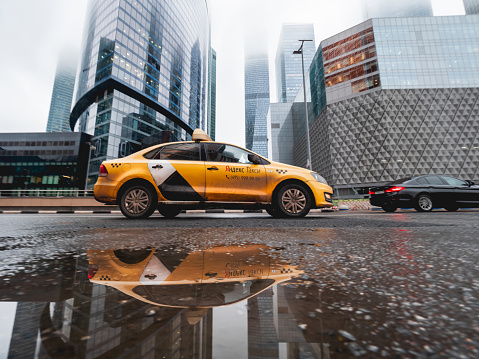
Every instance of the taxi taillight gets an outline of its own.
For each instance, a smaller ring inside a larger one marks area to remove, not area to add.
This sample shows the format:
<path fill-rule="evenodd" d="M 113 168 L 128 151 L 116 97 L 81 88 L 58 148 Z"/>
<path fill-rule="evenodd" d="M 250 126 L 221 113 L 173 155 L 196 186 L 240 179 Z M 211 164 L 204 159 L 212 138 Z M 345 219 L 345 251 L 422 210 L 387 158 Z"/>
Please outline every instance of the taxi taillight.
<path fill-rule="evenodd" d="M 94 264 L 90 264 L 88 268 L 88 278 L 91 279 L 94 277 L 97 272 L 99 268 L 98 266 Z"/>
<path fill-rule="evenodd" d="M 99 170 L 99 177 L 107 177 L 108 173 L 108 172 L 105 165 L 103 164 L 101 164 Z"/>

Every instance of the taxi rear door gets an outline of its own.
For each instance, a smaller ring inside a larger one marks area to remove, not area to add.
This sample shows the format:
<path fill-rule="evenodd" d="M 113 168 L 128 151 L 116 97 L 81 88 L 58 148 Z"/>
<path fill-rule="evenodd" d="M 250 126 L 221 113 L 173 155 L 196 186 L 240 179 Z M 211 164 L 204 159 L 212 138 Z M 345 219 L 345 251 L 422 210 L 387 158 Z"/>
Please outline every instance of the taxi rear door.
<path fill-rule="evenodd" d="M 174 143 L 170 145 L 163 146 L 159 153 L 154 158 L 148 162 L 148 167 L 151 174 L 162 195 L 168 200 L 173 201 L 200 201 L 204 199 L 205 189 L 205 165 L 201 158 L 200 147 L 200 143 L 183 142 L 185 143 Z"/>

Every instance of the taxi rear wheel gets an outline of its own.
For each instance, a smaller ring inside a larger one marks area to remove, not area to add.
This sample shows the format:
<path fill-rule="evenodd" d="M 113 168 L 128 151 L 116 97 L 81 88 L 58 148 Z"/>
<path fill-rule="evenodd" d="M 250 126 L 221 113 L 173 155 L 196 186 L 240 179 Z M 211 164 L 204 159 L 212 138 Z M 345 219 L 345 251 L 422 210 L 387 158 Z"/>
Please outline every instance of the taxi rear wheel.
<path fill-rule="evenodd" d="M 156 195 L 149 187 L 142 185 L 133 185 L 125 190 L 121 195 L 120 204 L 120 209 L 125 217 L 134 219 L 147 218 L 153 213 L 156 207 L 157 203 Z"/>
<path fill-rule="evenodd" d="M 152 250 L 150 249 L 116 249 L 118 250 L 114 250 L 114 253 L 117 258 L 117 259 L 126 264 L 136 264 L 140 263 L 146 259 L 151 254 Z"/>
<path fill-rule="evenodd" d="M 278 212 L 278 215 L 282 217 L 289 217 L 298 218 L 306 216 L 309 212 L 311 207 L 311 197 L 306 188 L 302 185 L 294 183 L 290 183 L 285 185 L 279 190 L 275 199 L 275 212 Z"/>
<path fill-rule="evenodd" d="M 181 211 L 181 208 L 171 205 L 162 205 L 158 206 L 158 212 L 164 217 L 169 218 L 173 218 L 177 216 Z"/>

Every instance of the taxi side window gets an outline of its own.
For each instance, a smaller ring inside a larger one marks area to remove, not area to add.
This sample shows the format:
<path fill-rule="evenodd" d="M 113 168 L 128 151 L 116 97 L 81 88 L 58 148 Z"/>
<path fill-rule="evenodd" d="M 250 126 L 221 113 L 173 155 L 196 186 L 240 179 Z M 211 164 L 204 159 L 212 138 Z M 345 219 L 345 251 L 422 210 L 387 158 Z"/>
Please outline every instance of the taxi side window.
<path fill-rule="evenodd" d="M 248 160 L 248 156 L 249 152 L 234 146 L 218 143 L 205 143 L 207 161 L 220 162 L 225 162 L 238 163 L 249 164 L 253 163 Z"/>
<path fill-rule="evenodd" d="M 199 143 L 178 143 L 164 146 L 161 150 L 155 157 L 155 159 L 166 160 L 173 160 L 196 161 L 200 161 L 200 147 Z"/>

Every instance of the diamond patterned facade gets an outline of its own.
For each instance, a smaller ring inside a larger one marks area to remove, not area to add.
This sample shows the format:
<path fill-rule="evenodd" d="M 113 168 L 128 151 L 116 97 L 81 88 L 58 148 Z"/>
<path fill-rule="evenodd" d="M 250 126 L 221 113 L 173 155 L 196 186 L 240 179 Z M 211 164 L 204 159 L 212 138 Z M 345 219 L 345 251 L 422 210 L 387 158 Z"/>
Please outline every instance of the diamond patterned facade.
<path fill-rule="evenodd" d="M 425 174 L 445 174 L 479 183 L 479 64 L 477 53 L 479 46 L 479 15 L 466 16 L 389 18 L 372 19 L 322 41 L 308 74 L 307 91 L 312 96 L 307 98 L 310 121 L 312 168 L 320 173 L 338 190 L 352 188 L 361 192 L 370 186 L 388 182 L 404 177 Z M 303 166 L 306 162 L 306 139 L 301 125 L 306 115 L 295 110 L 303 99 L 299 93 L 292 107 L 293 126 L 296 130 L 294 152 L 294 165 Z M 310 79 L 324 77 L 324 82 Z"/>
<path fill-rule="evenodd" d="M 327 178 L 328 182 L 337 185 L 367 185 L 380 182 L 390 181 L 407 176 L 431 173 L 436 174 L 446 174 L 461 178 L 479 181 L 479 88 L 444 89 L 380 90 L 329 105 L 311 126 L 313 168 Z M 295 163 L 305 163 L 304 137 L 295 148 Z"/>

